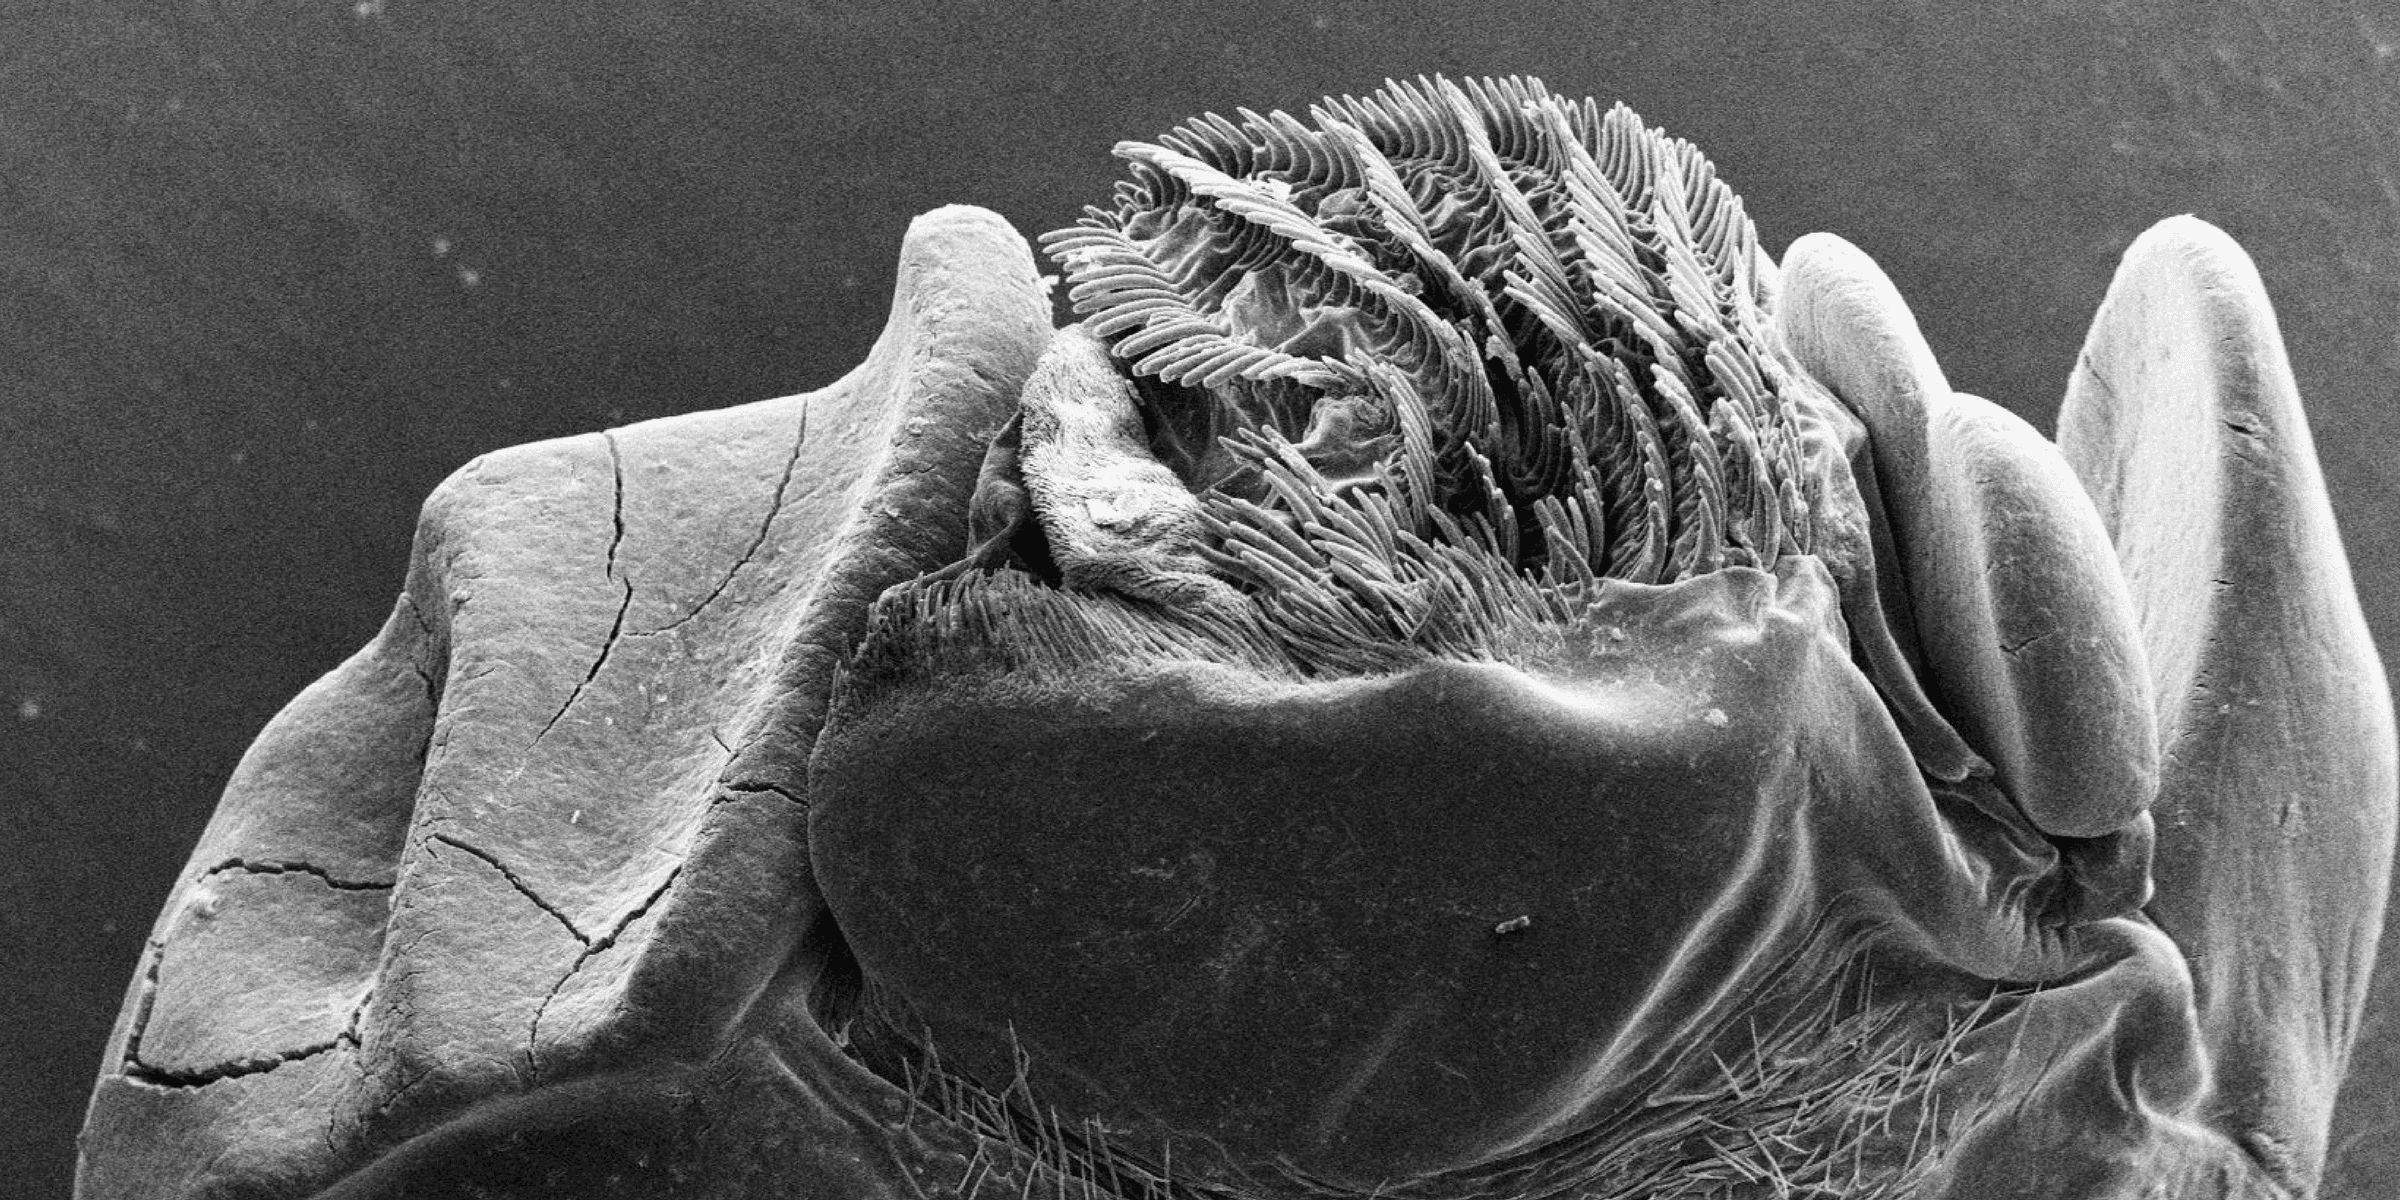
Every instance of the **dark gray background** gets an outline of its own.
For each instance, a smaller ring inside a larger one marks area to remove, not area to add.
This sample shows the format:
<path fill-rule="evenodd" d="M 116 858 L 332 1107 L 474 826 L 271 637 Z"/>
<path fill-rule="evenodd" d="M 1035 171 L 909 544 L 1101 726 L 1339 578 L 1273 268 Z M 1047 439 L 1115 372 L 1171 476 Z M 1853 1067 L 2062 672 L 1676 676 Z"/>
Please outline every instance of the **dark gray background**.
<path fill-rule="evenodd" d="M 10 0 L 0 15 L 0 1073 L 0 1192 L 63 1195 L 85 1091 L 144 934 L 241 749 L 284 700 L 372 634 L 397 587 L 418 498 L 475 453 L 512 443 L 817 387 L 858 361 L 881 324 L 897 243 L 910 215 L 951 200 L 995 207 L 1029 234 L 1067 222 L 1118 175 L 1107 148 L 1208 108 L 1291 106 L 1417 72 L 1540 74 L 1560 91 L 1620 99 L 1711 153 L 1777 250 L 1804 231 L 1832 229 L 1876 255 L 1910 297 L 1953 378 L 2046 426 L 2119 251 L 2156 218 L 2196 211 L 2250 247 L 2276 299 L 2377 636 L 2400 636 L 2400 534 L 2393 529 L 2393 383 L 2400 371 L 2400 11 L 2363 0 L 2295 4 L 1621 3 L 994 4 L 387 0 Z M 2390 1120 L 2347 1137 L 2346 1180 L 2362 1195 L 2400 1161 Z M 2389 1089 L 2394 1061 L 2362 1063 L 2360 1090 Z"/>

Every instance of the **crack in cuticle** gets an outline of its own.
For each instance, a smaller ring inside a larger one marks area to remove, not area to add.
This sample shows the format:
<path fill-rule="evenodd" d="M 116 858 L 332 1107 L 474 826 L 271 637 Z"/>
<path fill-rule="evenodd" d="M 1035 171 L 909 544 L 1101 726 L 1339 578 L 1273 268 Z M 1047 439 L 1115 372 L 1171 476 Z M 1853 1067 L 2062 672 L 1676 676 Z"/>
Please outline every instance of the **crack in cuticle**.
<path fill-rule="evenodd" d="M 512 870 L 491 853 L 444 833 L 433 833 L 429 840 L 438 841 L 463 851 L 493 867 L 523 896 L 553 918 L 581 944 L 588 947 L 592 942 L 563 912 L 542 898 Z"/>
<path fill-rule="evenodd" d="M 614 923 L 604 935 L 588 942 L 570 966 L 551 987 L 538 1006 L 528 1028 L 527 1041 L 527 1063 L 529 1071 L 538 1082 L 540 1071 L 538 1048 L 539 1028 L 551 1004 L 590 959 L 613 947 L 626 930 L 654 907 L 679 878 L 683 865 L 679 862 L 640 903 Z"/>
<path fill-rule="evenodd" d="M 805 809 L 809 807 L 809 802 L 804 798 L 776 784 L 744 782 L 746 783 L 728 783 L 721 785 L 721 792 L 730 795 L 747 795 L 763 793 L 772 793 L 795 805 Z"/>
<path fill-rule="evenodd" d="M 653 636 L 670 631 L 694 619 L 721 597 L 741 570 L 750 563 L 764 545 L 776 520 L 780 515 L 803 448 L 807 442 L 808 405 L 802 401 L 794 440 L 770 504 L 749 544 L 708 594 L 683 615 L 654 629 L 636 632 L 633 636 Z"/>
<path fill-rule="evenodd" d="M 234 857 L 221 862 L 202 873 L 202 878 L 209 878 L 230 872 L 271 875 L 288 873 L 306 875 L 317 879 L 333 890 L 388 891 L 395 886 L 392 882 L 348 880 L 335 877 L 323 868 L 302 861 L 290 860 L 257 860 Z"/>
<path fill-rule="evenodd" d="M 2013 644 L 2003 642 L 1998 647 L 2003 654 L 2013 657 L 2021 653 L 2028 648 L 2044 641 L 2051 640 L 2059 636 L 2061 631 L 2054 629 L 2029 636 Z"/>
<path fill-rule="evenodd" d="M 141 1063 L 129 1050 L 122 1070 L 123 1076 L 136 1082 L 164 1088 L 191 1088 L 202 1087 L 224 1080 L 267 1073 L 289 1063 L 314 1057 L 342 1046 L 347 1038 L 338 1036 L 332 1039 L 276 1054 L 249 1057 L 194 1071 L 174 1070 Z"/>
<path fill-rule="evenodd" d="M 436 629 L 432 618 L 409 592 L 402 591 L 398 602 L 407 609 L 418 632 L 420 643 L 409 655 L 409 667 L 418 677 L 424 689 L 428 712 L 439 714 L 443 685 L 442 675 L 426 659 L 441 657 L 432 653 L 439 642 L 441 635 Z"/>
<path fill-rule="evenodd" d="M 612 625 L 600 650 L 584 678 L 576 684 L 566 699 L 537 733 L 534 741 L 538 742 L 556 726 L 602 670 L 622 636 L 624 621 L 634 594 L 630 581 L 620 580 L 624 591 Z"/>
<path fill-rule="evenodd" d="M 345 1044 L 356 1045 L 364 997 L 354 1009 L 344 1030 L 333 1039 L 274 1054 L 254 1055 L 195 1070 L 180 1070 L 155 1066 L 141 1059 L 141 1047 L 155 1008 L 165 947 L 163 941 L 148 942 L 149 963 L 141 975 L 141 1000 L 131 1025 L 118 1069 L 119 1076 L 136 1083 L 161 1088 L 199 1088 L 227 1079 L 267 1073 L 291 1062 L 310 1058 Z"/>
<path fill-rule="evenodd" d="M 624 501 L 625 488 L 621 451 L 612 430 L 601 434 L 609 454 L 612 480 L 612 532 L 605 556 L 604 573 L 607 578 L 618 583 L 622 590 L 620 602 L 602 647 L 582 680 L 577 683 L 566 699 L 544 724 L 534 738 L 537 743 L 556 726 L 600 673 L 621 637 L 634 592 L 630 578 L 618 574 L 618 555 L 625 536 Z"/>
<path fill-rule="evenodd" d="M 617 578 L 617 555 L 625 536 L 624 505 L 625 486 L 623 467 L 619 444 L 612 431 L 604 431 L 602 436 L 610 458 L 612 474 L 612 537 L 608 547 L 605 564 L 605 573 L 610 578 Z"/>
<path fill-rule="evenodd" d="M 137 1069 L 146 1069 L 139 1060 L 140 1048 L 155 1007 L 160 969 L 163 960 L 164 942 L 150 939 L 146 944 L 145 954 L 147 962 L 140 977 L 141 996 L 136 1013 L 130 1023 L 127 1038 L 119 1069 L 129 1075 Z"/>

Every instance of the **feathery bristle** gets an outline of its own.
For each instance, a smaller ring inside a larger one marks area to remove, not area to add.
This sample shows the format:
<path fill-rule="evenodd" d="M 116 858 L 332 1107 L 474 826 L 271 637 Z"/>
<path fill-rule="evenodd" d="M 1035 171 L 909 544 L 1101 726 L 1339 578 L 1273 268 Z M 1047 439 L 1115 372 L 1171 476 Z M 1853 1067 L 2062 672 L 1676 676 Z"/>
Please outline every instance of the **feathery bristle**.
<path fill-rule="evenodd" d="M 1118 146 L 1133 175 L 1113 205 L 1041 240 L 1065 270 L 1074 307 L 1129 375 L 1152 382 L 1151 403 L 1204 410 L 1230 442 L 1268 432 L 1296 445 L 1339 488 L 1383 493 L 1386 512 L 1416 537 L 1443 540 L 1452 526 L 1508 568 L 1550 578 L 1669 582 L 1733 565 L 1770 567 L 1779 556 L 1810 549 L 1793 409 L 1765 322 L 1756 237 L 1739 200 L 1693 147 L 1648 129 L 1628 109 L 1562 99 L 1529 79 L 1450 81 L 1437 76 L 1320 102 L 1305 120 L 1280 112 L 1196 117 L 1157 141 Z M 1296 513 L 1300 503 L 1247 472 L 1242 481 L 1187 479 L 1228 527 L 1262 518 L 1230 497 Z M 1329 404 L 1376 418 L 1327 422 L 1313 415 Z"/>

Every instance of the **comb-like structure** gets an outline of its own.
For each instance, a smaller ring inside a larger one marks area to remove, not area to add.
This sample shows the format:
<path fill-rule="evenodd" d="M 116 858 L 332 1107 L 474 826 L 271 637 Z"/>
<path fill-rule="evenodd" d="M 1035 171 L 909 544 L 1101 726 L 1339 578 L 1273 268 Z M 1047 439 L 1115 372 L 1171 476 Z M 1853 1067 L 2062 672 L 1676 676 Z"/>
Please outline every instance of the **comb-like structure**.
<path fill-rule="evenodd" d="M 1570 588 L 1600 577 L 1658 584 L 1810 549 L 1810 506 L 1788 368 L 1764 331 L 1768 274 L 1741 203 L 1694 147 L 1648 128 L 1629 109 L 1558 98 L 1537 81 L 1433 78 L 1315 105 L 1309 124 L 1282 112 L 1198 117 L 1158 140 L 1116 148 L 1132 169 L 1112 204 L 1041 240 L 1065 271 L 1075 309 L 1136 385 L 1158 455 L 1203 497 L 1215 564 L 1270 595 L 1307 578 L 1378 596 L 1377 575 L 1414 575 L 1445 551 L 1486 552 L 1538 584 Z M 1364 546 L 1327 528 L 1327 505 L 1374 531 Z"/>

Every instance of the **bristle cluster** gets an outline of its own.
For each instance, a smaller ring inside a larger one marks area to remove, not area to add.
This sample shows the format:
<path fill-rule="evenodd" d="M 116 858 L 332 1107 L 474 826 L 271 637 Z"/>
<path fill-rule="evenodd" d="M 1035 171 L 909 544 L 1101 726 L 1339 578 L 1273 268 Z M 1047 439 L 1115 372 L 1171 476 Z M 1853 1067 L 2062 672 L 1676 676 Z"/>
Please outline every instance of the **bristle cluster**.
<path fill-rule="evenodd" d="M 1028 1082 L 1025 1051 L 1015 1048 L 1016 1071 L 1007 1085 L 995 1091 L 946 1066 L 929 1035 L 920 1034 L 899 1066 L 913 1121 L 921 1113 L 947 1123 L 970 1137 L 975 1148 L 950 1193 L 963 1200 L 1242 1200 L 1221 1189 L 1193 1188 L 1175 1178 L 1171 1153 L 1152 1158 L 1118 1148 L 1106 1124 L 1089 1116 L 1072 1121 L 1035 1097 Z"/>
<path fill-rule="evenodd" d="M 1504 662 L 1528 668 L 1616 652 L 1612 598 L 1591 586 L 1598 576 L 1565 534 L 1552 535 L 1553 552 L 1538 570 L 1514 569 L 1516 521 L 1495 518 L 1507 505 L 1477 454 L 1488 510 L 1463 516 L 1409 502 L 1417 489 L 1337 489 L 1290 443 L 1272 434 L 1229 443 L 1256 471 L 1263 497 L 1213 495 L 1200 511 L 1208 536 L 1198 551 L 1217 573 L 1245 587 L 1247 602 L 1231 606 L 1163 606 L 1113 592 L 1055 589 L 1022 572 L 955 572 L 893 588 L 871 610 L 869 628 L 840 683 L 849 703 L 864 704 L 882 687 L 945 686 L 967 677 L 1071 678 L 1098 663 L 1208 662 L 1284 681 L 1391 673 L 1434 659 Z M 1547 522 L 1570 520 L 1565 506 L 1546 498 L 1537 510 Z M 1758 578 L 1744 586 L 1770 589 L 1786 585 Z"/>
<path fill-rule="evenodd" d="M 1744 1020 L 1687 1074 L 1638 1105 L 1544 1147 L 1474 1167 L 1381 1183 L 1370 1191 L 1310 1176 L 1284 1163 L 1252 1173 L 1223 1160 L 1180 1171 L 1166 1142 L 1136 1151 L 1096 1118 L 1069 1118 L 1037 1094 L 1027 1051 L 1012 1043 L 1016 1069 L 1003 1087 L 989 1087 L 946 1064 L 922 1030 L 892 1041 L 901 1058 L 882 1067 L 906 1091 L 913 1111 L 945 1122 L 971 1136 L 976 1147 L 954 1188 L 961 1200 L 1450 1200 L 1706 1200 L 1736 1196 L 1796 1200 L 1894 1200 L 1914 1193 L 1940 1164 L 1973 1114 L 1941 1105 L 1944 1076 L 1962 1059 L 1961 1038 L 1993 1019 L 1993 1004 L 1943 1006 L 1930 1016 L 1876 1001 L 1868 972 L 1853 961 L 1776 1020 Z"/>
<path fill-rule="evenodd" d="M 1042 240 L 1065 270 L 1076 309 L 1136 383 L 1173 464 L 1228 527 L 1249 526 L 1305 558 L 1312 554 L 1268 527 L 1303 519 L 1264 468 L 1288 443 L 1331 489 L 1381 493 L 1395 528 L 1435 543 L 1486 547 L 1510 568 L 1657 583 L 1808 550 L 1810 520 L 1787 372 L 1769 345 L 1756 237 L 1739 201 L 1694 148 L 1648 129 L 1630 110 L 1556 98 L 1537 82 L 1428 79 L 1315 105 L 1307 123 L 1282 112 L 1198 117 L 1153 143 L 1120 144 L 1132 173 L 1113 204 Z M 1331 542 L 1313 553 L 1364 570 Z M 1275 523 L 1220 497 L 1282 514 Z"/>

